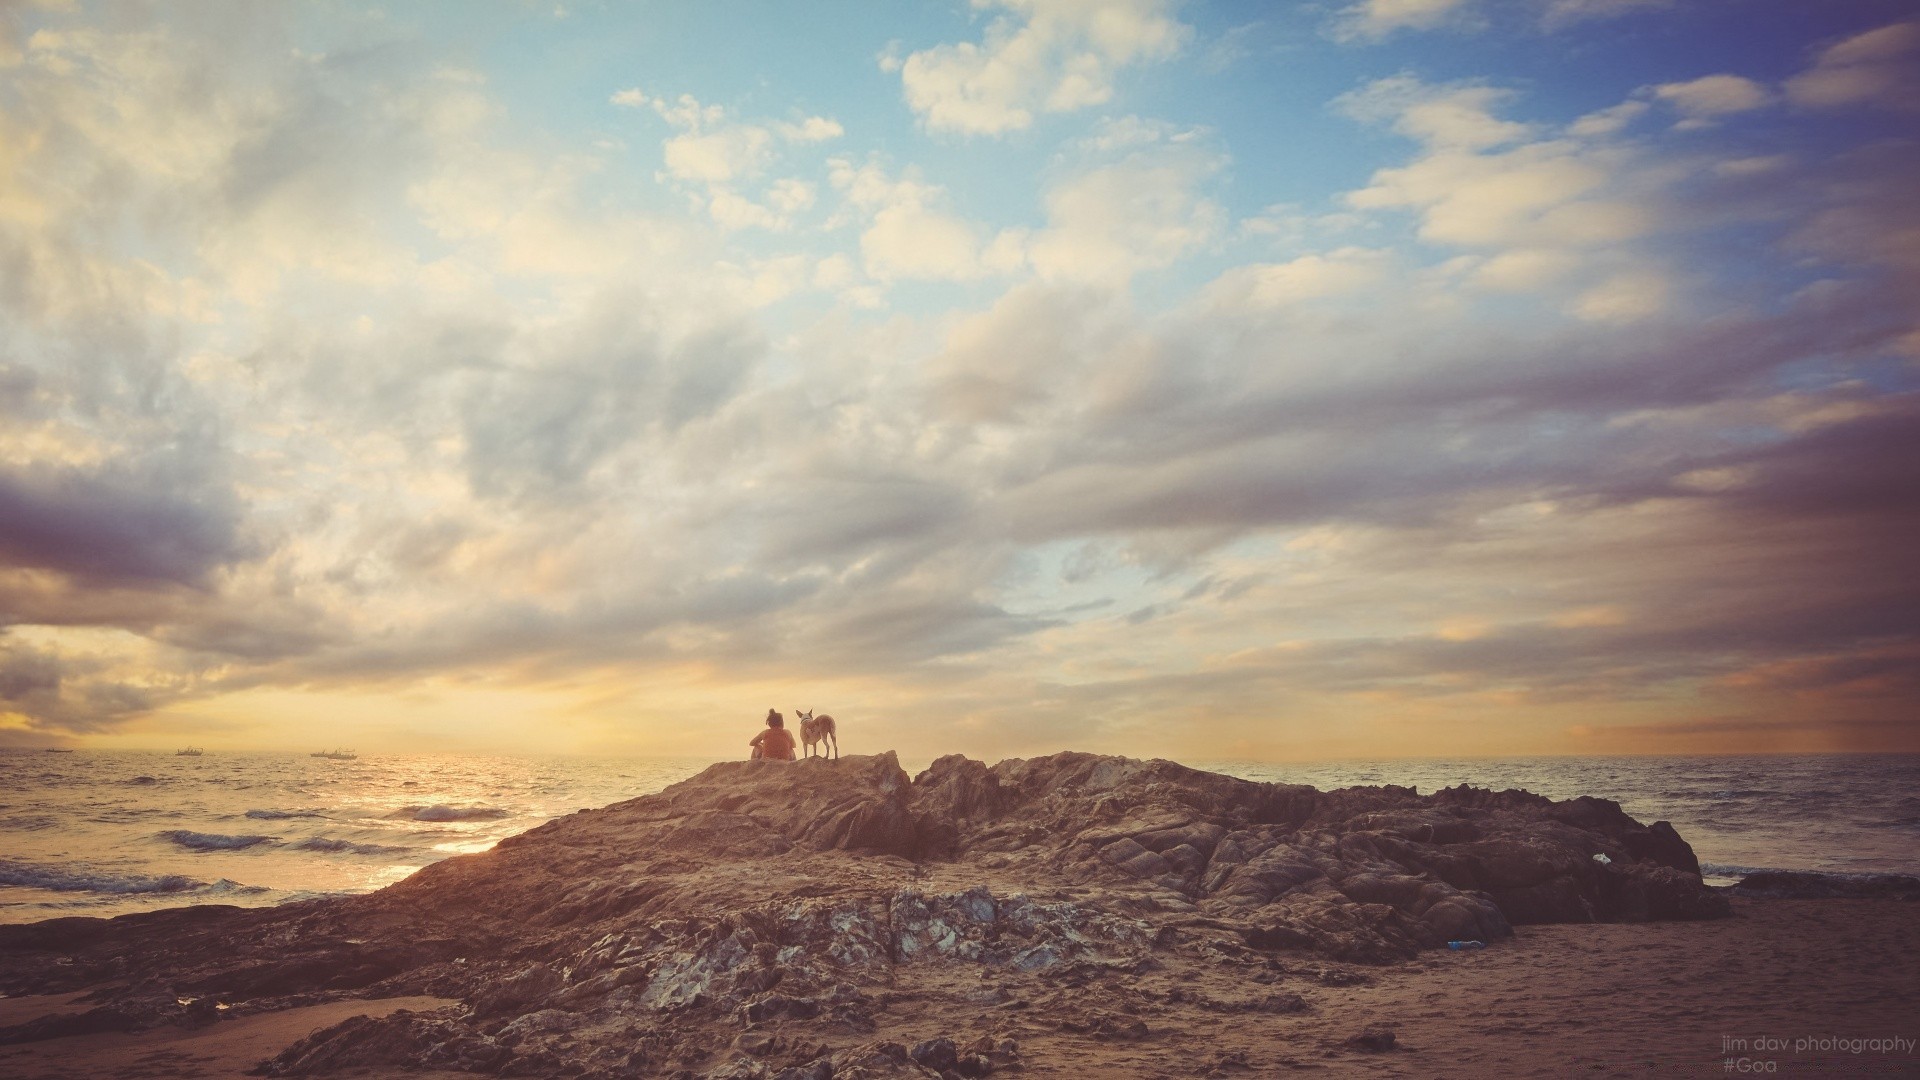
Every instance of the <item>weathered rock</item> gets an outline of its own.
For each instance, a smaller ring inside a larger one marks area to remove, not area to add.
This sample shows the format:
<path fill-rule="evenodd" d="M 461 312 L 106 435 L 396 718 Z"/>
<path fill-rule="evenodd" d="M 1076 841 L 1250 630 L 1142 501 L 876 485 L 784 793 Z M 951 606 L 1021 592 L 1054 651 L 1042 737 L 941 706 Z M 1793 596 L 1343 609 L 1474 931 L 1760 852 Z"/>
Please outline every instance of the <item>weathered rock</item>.
<path fill-rule="evenodd" d="M 1605 799 L 1554 802 L 1525 792 L 1453 788 L 1425 796 L 1397 786 L 1333 791 L 1241 780 L 1168 763 L 1070 753 L 993 765 L 947 756 L 910 781 L 892 754 L 800 763 L 728 762 L 656 794 L 561 818 L 476 855 L 446 859 L 379 893 L 259 910 L 201 909 L 0 929 L 0 993 L 45 993 L 99 986 L 96 1011 L 0 1033 L 1 1040 L 192 1021 L 175 997 L 242 1002 L 250 1011 L 352 996 L 434 993 L 462 1002 L 439 1013 L 356 1018 L 313 1035 L 261 1066 L 274 1076 L 438 1068 L 516 1075 L 680 1075 L 832 1080 L 885 1076 L 981 1075 L 1020 1066 L 1017 1045 L 999 1036 L 902 1044 L 882 1038 L 892 1011 L 932 994 L 965 1016 L 1006 1015 L 1084 1040 L 1160 1040 L 1181 1010 L 1285 1015 L 1312 1010 L 1306 997 L 1270 986 L 1283 963 L 1326 989 L 1365 979 L 1327 960 L 1377 965 L 1459 938 L 1495 941 L 1523 922 L 1705 918 L 1728 913 L 1726 897 L 1701 885 L 1691 850 L 1664 822 L 1642 827 Z M 1127 986 L 1169 965 L 1237 971 L 1231 991 L 1141 997 Z"/>
<path fill-rule="evenodd" d="M 1393 1050 L 1397 1042 L 1396 1034 L 1392 1029 L 1380 1026 L 1370 1026 L 1346 1039 L 1343 1044 L 1350 1048 L 1373 1052 L 1381 1052 Z"/>
<path fill-rule="evenodd" d="M 1774 899 L 1893 899 L 1907 901 L 1920 901 L 1920 878 L 1906 875 L 1878 874 L 1868 875 L 1828 874 L 1805 872 L 1767 871 L 1747 875 L 1731 889 L 1738 896 Z"/>

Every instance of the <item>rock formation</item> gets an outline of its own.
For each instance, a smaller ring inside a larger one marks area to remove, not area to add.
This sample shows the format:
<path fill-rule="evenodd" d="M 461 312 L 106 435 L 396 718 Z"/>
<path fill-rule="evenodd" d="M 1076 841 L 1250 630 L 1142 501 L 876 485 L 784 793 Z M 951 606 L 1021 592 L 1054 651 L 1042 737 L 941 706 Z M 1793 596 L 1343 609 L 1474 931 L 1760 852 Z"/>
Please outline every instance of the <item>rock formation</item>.
<path fill-rule="evenodd" d="M 1167 763 L 1069 753 L 996 765 L 948 756 L 911 781 L 891 753 L 826 762 L 727 762 L 656 794 L 554 820 L 481 854 L 445 859 L 378 893 L 258 909 L 211 907 L 0 928 L 0 993 L 48 993 L 96 987 L 93 1011 L 0 1031 L 0 1042 L 181 1023 L 351 996 L 438 995 L 461 1003 L 433 1013 L 355 1019 L 313 1035 L 260 1067 L 267 1076 L 309 1076 L 364 1068 L 427 1067 L 506 1075 L 774 1077 L 977 1076 L 1015 1068 L 1063 1074 L 1073 1041 L 1145 1040 L 1203 1014 L 1293 1014 L 1313 1008 L 1303 993 L 1367 979 L 1363 965 L 1396 962 L 1456 939 L 1498 940 L 1520 923 L 1714 918 L 1730 913 L 1726 898 L 1702 886 L 1693 851 L 1664 821 L 1642 826 L 1605 799 L 1550 800 L 1524 792 L 1453 788 L 1424 796 L 1398 786 L 1333 790 L 1250 782 Z M 1034 1030 L 1054 1057 L 1035 1056 Z"/>

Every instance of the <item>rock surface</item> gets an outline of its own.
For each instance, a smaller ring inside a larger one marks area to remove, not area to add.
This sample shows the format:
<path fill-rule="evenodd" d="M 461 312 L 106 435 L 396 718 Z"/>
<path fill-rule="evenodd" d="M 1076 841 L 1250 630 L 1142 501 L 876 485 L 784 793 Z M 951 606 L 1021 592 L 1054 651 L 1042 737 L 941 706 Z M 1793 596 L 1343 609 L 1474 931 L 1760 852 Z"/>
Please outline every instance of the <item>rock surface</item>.
<path fill-rule="evenodd" d="M 1244 781 L 1168 763 L 1070 753 L 991 766 L 953 755 L 910 781 L 892 754 L 819 762 L 725 762 L 660 793 L 555 820 L 481 854 L 448 859 L 374 894 L 258 909 L 202 907 L 107 919 L 65 919 L 0 929 L 0 993 L 92 992 L 93 1010 L 52 1029 L 0 1029 L 0 1042 L 181 1023 L 342 998 L 431 994 L 463 1003 L 437 1012 L 356 1018 L 312 1035 L 259 1067 L 268 1076 L 312 1076 L 367 1069 L 428 1068 L 505 1075 L 772 1077 L 982 1076 L 1013 1069 L 1072 1071 L 1023 1051 L 1043 1031 L 1046 1043 L 1153 1043 L 1198 1013 L 1310 1013 L 1313 995 L 1367 980 L 1362 965 L 1402 961 L 1454 939 L 1499 940 L 1518 923 L 1699 919 L 1729 914 L 1726 897 L 1702 886 L 1692 849 L 1663 821 L 1644 827 L 1605 799 L 1550 800 L 1524 792 L 1454 788 L 1423 796 L 1397 786 L 1332 790 Z M 1208 1058 L 1194 1072 L 1234 1067 Z"/>
<path fill-rule="evenodd" d="M 1881 874 L 1834 874 L 1792 871 L 1763 871 L 1747 875 L 1730 890 L 1738 896 L 1768 899 L 1888 899 L 1920 902 L 1920 878 L 1907 875 Z"/>

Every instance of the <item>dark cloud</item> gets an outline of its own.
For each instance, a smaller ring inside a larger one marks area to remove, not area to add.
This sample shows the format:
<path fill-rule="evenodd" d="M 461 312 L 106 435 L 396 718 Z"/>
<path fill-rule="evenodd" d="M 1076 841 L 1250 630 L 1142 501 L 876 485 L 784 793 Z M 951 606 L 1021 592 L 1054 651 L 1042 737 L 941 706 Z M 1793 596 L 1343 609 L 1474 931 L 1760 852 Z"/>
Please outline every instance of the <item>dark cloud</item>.
<path fill-rule="evenodd" d="M 217 568 L 248 556 L 249 548 L 241 535 L 239 506 L 229 490 L 211 486 L 189 466 L 163 459 L 129 466 L 91 470 L 49 465 L 0 472 L 0 558 L 10 565 L 51 570 L 96 585 L 152 584 L 203 585 Z"/>
<path fill-rule="evenodd" d="M 115 676 L 99 659 L 66 657 L 54 650 L 22 644 L 0 631 L 0 710 L 24 715 L 29 721 L 29 733 L 40 738 L 58 732 L 76 733 L 108 730 L 127 719 L 151 708 L 169 696 L 164 688 L 132 682 Z"/>

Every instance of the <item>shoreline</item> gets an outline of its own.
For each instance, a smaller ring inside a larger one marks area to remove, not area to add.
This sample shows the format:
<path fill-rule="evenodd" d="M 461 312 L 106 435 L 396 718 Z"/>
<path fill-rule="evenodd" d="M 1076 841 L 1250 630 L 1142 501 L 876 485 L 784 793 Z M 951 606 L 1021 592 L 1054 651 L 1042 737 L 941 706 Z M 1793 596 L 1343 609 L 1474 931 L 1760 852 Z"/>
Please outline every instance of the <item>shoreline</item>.
<path fill-rule="evenodd" d="M 1308 1007 L 1297 1014 L 1259 1015 L 1142 1008 L 1145 1037 L 1088 1038 L 1024 1015 L 1031 1010 L 990 1008 L 967 1020 L 942 1015 L 939 1001 L 903 1002 L 872 1037 L 912 1043 L 955 1028 L 1017 1040 L 1026 1077 L 1086 1076 L 1090 1053 L 1107 1076 L 1254 1076 L 1283 1071 L 1444 1078 L 1685 1075 L 1722 1074 L 1729 1059 L 1777 1075 L 1908 1075 L 1920 1070 L 1920 1056 L 1910 1052 L 1796 1053 L 1791 1044 L 1801 1038 L 1914 1039 L 1920 1032 L 1910 1003 L 1920 999 L 1920 904 L 1894 900 L 1735 900 L 1734 918 L 1699 922 L 1562 924 L 1517 926 L 1513 937 L 1470 952 L 1431 951 L 1392 965 L 1309 965 L 1276 985 L 1295 988 Z M 168 1080 L 238 1076 L 316 1030 L 355 1015 L 380 1015 L 452 1004 L 445 999 L 415 997 L 343 1001 L 246 1016 L 194 1030 L 168 1026 L 140 1033 L 79 1035 L 0 1047 L 0 1072 L 20 1080 L 70 1080 L 109 1075 Z M 0 999 L 5 1023 L 75 1008 L 71 994 L 41 999 Z M 1368 1050 L 1347 1041 L 1370 1028 L 1393 1032 L 1392 1049 Z M 1161 982 L 1193 987 L 1178 971 L 1140 976 L 1139 988 L 1153 992 Z M 471 1074 L 425 1070 L 405 1074 L 430 1080 Z M 1787 1049 L 1761 1049 L 1763 1039 L 1781 1040 Z M 337 1076 L 380 1075 L 348 1069 Z"/>
<path fill-rule="evenodd" d="M 453 1070 L 466 1074 L 793 1080 L 1001 1075 L 1163 1077 L 1267 1075 L 1298 1069 L 1415 1077 L 1701 1074 L 1746 1057 L 1767 1072 L 1920 1066 L 1911 1054 L 1828 1061 L 1804 1040 L 1911 1040 L 1920 974 L 1920 881 L 1890 878 L 1875 885 L 1803 875 L 1763 883 L 1774 900 L 1704 887 L 1692 848 L 1665 820 L 1643 825 L 1611 801 L 1456 786 L 1424 795 L 1395 786 L 1336 789 L 1248 781 L 1164 762 L 1066 753 L 990 766 L 955 755 L 910 778 L 890 753 L 809 765 L 727 762 L 660 792 L 557 819 L 478 854 L 451 857 L 377 893 L 270 909 L 188 907 L 112 920 L 68 919 L 0 929 L 1 989 L 19 995 L 0 1014 L 42 1011 L 0 1031 L 0 1073 L 25 1077 L 240 1075 L 267 1059 L 270 1075 L 352 1077 Z"/>

